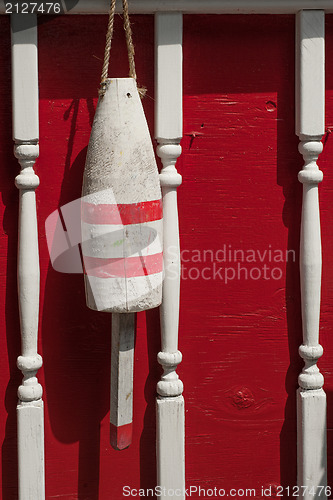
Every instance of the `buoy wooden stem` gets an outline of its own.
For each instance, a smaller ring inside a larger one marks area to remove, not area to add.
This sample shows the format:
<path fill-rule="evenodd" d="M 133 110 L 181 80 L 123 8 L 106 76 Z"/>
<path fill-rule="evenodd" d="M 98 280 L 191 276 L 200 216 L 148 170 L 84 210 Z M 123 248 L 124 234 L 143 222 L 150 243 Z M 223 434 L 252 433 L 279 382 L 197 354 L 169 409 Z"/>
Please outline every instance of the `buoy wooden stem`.
<path fill-rule="evenodd" d="M 132 438 L 133 396 L 133 383 L 134 349 L 135 313 L 130 313 L 124 314 L 112 313 L 112 342 L 111 365 L 110 434 L 110 442 L 113 448 L 121 451 L 130 445 Z"/>

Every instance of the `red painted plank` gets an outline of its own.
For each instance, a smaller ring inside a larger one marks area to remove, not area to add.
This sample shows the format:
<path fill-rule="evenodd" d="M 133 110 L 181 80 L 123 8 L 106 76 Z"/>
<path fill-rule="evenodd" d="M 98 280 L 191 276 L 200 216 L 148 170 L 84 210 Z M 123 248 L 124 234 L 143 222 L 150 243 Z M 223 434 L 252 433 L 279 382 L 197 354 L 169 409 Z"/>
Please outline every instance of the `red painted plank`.
<path fill-rule="evenodd" d="M 180 346 L 184 359 L 178 370 L 185 387 L 186 411 L 186 462 L 187 484 L 201 487 L 254 488 L 296 484 L 296 443 L 295 392 L 302 363 L 297 352 L 301 339 L 298 258 L 301 188 L 296 176 L 303 163 L 297 150 L 298 140 L 294 133 L 294 16 L 184 16 L 184 125 L 183 154 L 177 165 L 184 181 L 179 191 L 179 205 L 183 276 L 181 292 Z M 57 495 L 65 499 L 122 498 L 124 485 L 152 489 L 155 485 L 155 388 L 161 372 L 155 358 L 160 346 L 157 310 L 139 314 L 135 358 L 133 441 L 120 455 L 109 446 L 110 316 L 86 308 L 82 276 L 57 273 L 50 265 L 44 229 L 45 219 L 57 208 L 80 197 L 83 168 L 97 96 L 107 21 L 106 16 L 63 16 L 41 20 L 39 36 L 40 105 L 40 157 L 35 168 L 42 181 L 37 191 L 40 240 L 41 276 L 40 349 L 45 364 L 39 373 L 45 392 L 46 481 L 47 500 Z M 18 194 L 13 182 L 19 167 L 12 155 L 10 85 L 10 46 L 8 18 L 0 17 L 0 160 L 1 210 L 0 284 L 0 343 L 2 472 L 2 500 L 17 499 L 15 392 L 21 379 L 15 363 L 20 347 L 16 286 L 17 213 Z M 328 421 L 329 485 L 332 481 L 332 399 L 333 231 L 333 175 L 331 166 L 333 139 L 328 130 L 320 163 L 325 178 L 320 189 L 323 245 L 323 276 L 321 333 L 324 355 L 320 362 L 328 399 Z M 148 96 L 143 102 L 150 126 L 153 131 L 153 17 L 133 16 L 139 84 L 148 87 Z M 117 18 L 111 58 L 110 76 L 127 76 L 127 56 L 121 20 Z M 333 63 L 327 58 L 326 126 L 333 129 Z M 333 18 L 327 15 L 327 55 L 333 50 Z M 223 260 L 223 247 L 233 252 Z M 275 251 L 282 251 L 281 260 L 274 260 Z"/>

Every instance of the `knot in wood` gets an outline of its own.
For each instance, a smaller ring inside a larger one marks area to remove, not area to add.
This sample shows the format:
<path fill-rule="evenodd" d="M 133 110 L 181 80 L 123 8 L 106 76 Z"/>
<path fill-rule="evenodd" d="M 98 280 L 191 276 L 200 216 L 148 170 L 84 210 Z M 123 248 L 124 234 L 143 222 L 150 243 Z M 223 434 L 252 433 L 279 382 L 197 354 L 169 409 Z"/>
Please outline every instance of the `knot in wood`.
<path fill-rule="evenodd" d="M 248 408 L 254 404 L 255 400 L 251 390 L 245 387 L 241 387 L 232 393 L 231 397 L 232 403 L 234 406 L 240 410 Z"/>

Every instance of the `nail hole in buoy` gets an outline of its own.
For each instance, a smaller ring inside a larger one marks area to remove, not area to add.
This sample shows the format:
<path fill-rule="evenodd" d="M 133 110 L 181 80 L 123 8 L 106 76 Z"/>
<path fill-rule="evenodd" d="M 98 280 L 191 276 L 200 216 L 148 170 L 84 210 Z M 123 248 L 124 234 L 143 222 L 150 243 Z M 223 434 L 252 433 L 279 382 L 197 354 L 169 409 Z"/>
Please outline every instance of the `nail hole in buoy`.
<path fill-rule="evenodd" d="M 127 97 L 130 98 L 132 97 L 130 93 L 127 93 Z"/>

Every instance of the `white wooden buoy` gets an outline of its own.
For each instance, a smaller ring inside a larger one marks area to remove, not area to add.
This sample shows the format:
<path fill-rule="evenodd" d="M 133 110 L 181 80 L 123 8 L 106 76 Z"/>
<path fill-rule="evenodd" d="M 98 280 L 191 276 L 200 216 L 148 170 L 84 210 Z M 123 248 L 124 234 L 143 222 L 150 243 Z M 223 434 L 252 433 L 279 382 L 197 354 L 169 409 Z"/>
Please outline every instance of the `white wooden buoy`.
<path fill-rule="evenodd" d="M 110 444 L 117 450 L 125 449 L 130 445 L 132 437 L 134 340 L 135 334 L 135 312 L 157 307 L 161 304 L 163 263 L 162 248 L 162 204 L 159 178 L 150 136 L 139 95 L 145 96 L 145 88 L 137 90 L 133 43 L 127 0 L 122 0 L 124 28 L 128 53 L 129 69 L 129 78 L 111 79 L 107 77 L 113 31 L 116 0 L 111 0 L 98 104 L 91 133 L 84 174 L 81 208 L 82 247 L 87 306 L 95 310 L 112 312 L 112 333 L 110 419 Z"/>
<path fill-rule="evenodd" d="M 122 313 L 140 311 L 156 307 L 161 304 L 163 262 L 162 251 L 162 207 L 160 186 L 155 158 L 149 132 L 135 80 L 131 78 L 107 79 L 105 94 L 99 98 L 88 149 L 83 182 L 81 219 L 82 235 L 82 249 L 85 275 L 86 298 L 88 307 L 95 310 Z"/>
<path fill-rule="evenodd" d="M 110 442 L 114 449 L 121 450 L 129 447 L 132 437 L 133 366 L 134 358 L 135 312 L 160 306 L 162 298 L 163 258 L 162 251 L 162 205 L 160 183 L 152 144 L 135 79 L 136 78 L 105 79 L 97 106 L 89 143 L 83 181 L 81 208 L 82 249 L 87 306 L 94 310 L 112 312 L 111 400 L 110 413 Z"/>

